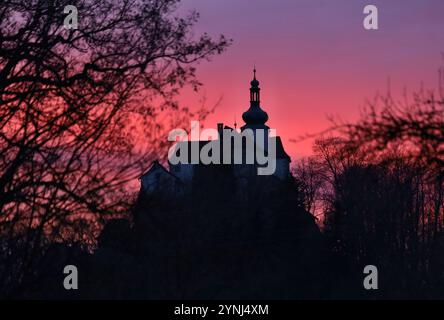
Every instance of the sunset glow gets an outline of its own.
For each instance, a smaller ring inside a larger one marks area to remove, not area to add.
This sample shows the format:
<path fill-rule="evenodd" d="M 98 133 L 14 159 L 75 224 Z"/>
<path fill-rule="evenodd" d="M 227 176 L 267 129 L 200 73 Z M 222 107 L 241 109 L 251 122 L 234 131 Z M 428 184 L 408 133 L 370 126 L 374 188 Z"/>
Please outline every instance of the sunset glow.
<path fill-rule="evenodd" d="M 368 1 L 288 0 L 276 1 L 258 0 L 254 1 L 240 0 L 212 1 L 198 0 L 187 0 L 182 3 L 180 11 L 185 12 L 195 9 L 200 12 L 201 18 L 197 26 L 197 31 L 217 35 L 221 33 L 233 39 L 233 45 L 222 55 L 214 58 L 211 63 L 201 63 L 198 68 L 198 76 L 204 85 L 198 94 L 186 89 L 182 94 L 181 103 L 193 106 L 198 104 L 202 96 L 206 96 L 208 107 L 223 98 L 215 112 L 206 122 L 206 127 L 216 127 L 217 121 L 232 126 L 235 120 L 242 125 L 242 114 L 248 107 L 248 90 L 254 64 L 256 64 L 261 85 L 262 103 L 270 118 L 268 125 L 277 130 L 293 160 L 301 156 L 310 154 L 312 141 L 308 140 L 298 143 L 289 142 L 303 135 L 320 132 L 329 126 L 328 116 L 336 116 L 346 120 L 355 120 L 366 100 L 390 90 L 393 95 L 401 97 L 405 89 L 410 93 L 422 87 L 436 89 L 438 82 L 438 71 L 443 62 L 442 57 L 444 38 L 442 13 L 444 9 L 444 2 L 437 0 L 416 1 L 412 0 L 372 1 L 379 9 L 379 31 L 368 31 L 363 28 L 363 9 Z"/>

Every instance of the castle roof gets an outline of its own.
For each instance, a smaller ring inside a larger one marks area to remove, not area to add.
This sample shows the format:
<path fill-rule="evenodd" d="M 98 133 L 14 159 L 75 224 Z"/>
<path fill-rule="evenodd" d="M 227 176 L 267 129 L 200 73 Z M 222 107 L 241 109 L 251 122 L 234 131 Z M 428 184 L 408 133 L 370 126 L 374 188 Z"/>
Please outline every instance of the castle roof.
<path fill-rule="evenodd" d="M 181 181 L 178 177 L 173 174 L 168 170 L 157 160 L 156 160 L 152 162 L 148 170 L 145 171 L 141 176 L 141 178 L 148 176 L 153 173 L 157 171 L 161 171 L 162 173 L 167 174 L 181 182 Z"/>
<path fill-rule="evenodd" d="M 253 79 L 250 84 L 251 84 L 250 91 L 250 106 L 248 110 L 243 113 L 242 117 L 246 125 L 242 128 L 268 128 L 264 125 L 268 120 L 268 115 L 265 111 L 261 109 L 260 104 L 260 93 L 259 82 L 256 78 L 256 69 L 254 69 L 254 75 Z"/>
<path fill-rule="evenodd" d="M 188 163 L 191 163 L 192 158 L 191 157 L 191 150 L 198 149 L 200 154 L 203 147 L 215 140 L 210 141 L 188 141 L 178 142 L 176 145 L 176 157 L 180 158 L 181 156 L 180 152 L 183 150 L 188 150 Z M 284 159 L 290 161 L 292 160 L 285 150 L 282 142 L 281 137 L 278 136 L 269 138 L 269 143 L 275 143 L 276 147 L 276 159 Z M 221 158 L 223 157 L 223 153 L 221 150 Z M 245 147 L 243 144 L 243 150 Z M 186 146 L 183 145 L 186 144 Z M 200 164 L 200 158 L 199 161 Z"/>

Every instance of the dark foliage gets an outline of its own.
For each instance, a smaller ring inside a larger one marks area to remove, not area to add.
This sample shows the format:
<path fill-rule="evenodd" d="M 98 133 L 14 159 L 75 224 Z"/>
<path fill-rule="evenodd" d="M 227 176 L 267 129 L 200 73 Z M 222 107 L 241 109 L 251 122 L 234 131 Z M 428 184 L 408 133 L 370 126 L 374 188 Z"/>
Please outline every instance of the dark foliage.
<path fill-rule="evenodd" d="M 139 176 L 156 154 L 167 147 L 163 138 L 171 125 L 175 127 L 191 116 L 206 115 L 203 111 L 195 115 L 186 108 L 178 105 L 175 98 L 179 89 L 188 84 L 196 88 L 199 84 L 195 78 L 195 64 L 223 51 L 230 42 L 223 37 L 214 41 L 207 35 L 193 37 L 191 30 L 198 17 L 195 12 L 185 17 L 175 16 L 178 0 L 75 0 L 71 1 L 59 0 L 2 0 L 0 7 L 0 296 L 14 295 L 33 272 L 32 267 L 51 242 L 79 242 L 93 245 L 102 224 L 108 218 L 126 215 L 133 200 L 127 185 Z M 66 5 L 76 6 L 79 14 L 79 29 L 67 29 L 64 25 Z"/>
<path fill-rule="evenodd" d="M 100 236 L 98 249 L 92 254 L 83 254 L 76 262 L 83 275 L 78 292 L 69 292 L 60 287 L 49 294 L 54 298 L 100 298 L 123 299 L 134 298 L 157 299 L 271 299 L 318 298 L 322 296 L 322 256 L 323 244 L 320 232 L 312 216 L 294 201 L 294 184 L 289 184 L 270 196 L 247 200 L 205 199 L 196 195 L 182 201 L 158 201 L 141 197 L 135 209 L 135 218 L 132 227 L 127 220 L 110 221 Z M 54 284 L 48 285 L 44 277 L 39 284 L 39 288 L 54 288 L 60 279 L 52 279 Z M 47 292 L 37 290 L 26 293 L 32 297 L 47 297 Z M 58 252 L 53 259 L 59 265 L 51 271 L 64 267 Z M 258 189 L 266 188 L 268 182 L 265 177 Z"/>

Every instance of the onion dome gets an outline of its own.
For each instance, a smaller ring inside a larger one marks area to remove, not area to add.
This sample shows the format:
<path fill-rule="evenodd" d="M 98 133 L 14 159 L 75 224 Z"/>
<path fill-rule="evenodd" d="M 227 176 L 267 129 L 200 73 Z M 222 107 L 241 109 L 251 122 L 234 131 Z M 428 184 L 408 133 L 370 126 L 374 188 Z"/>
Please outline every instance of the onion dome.
<path fill-rule="evenodd" d="M 247 111 L 243 113 L 242 117 L 245 123 L 246 123 L 246 127 L 250 126 L 254 126 L 263 125 L 268 121 L 268 114 L 260 108 L 260 93 L 259 82 L 256 78 L 256 69 L 254 69 L 254 77 L 251 82 L 250 95 L 250 107 Z"/>

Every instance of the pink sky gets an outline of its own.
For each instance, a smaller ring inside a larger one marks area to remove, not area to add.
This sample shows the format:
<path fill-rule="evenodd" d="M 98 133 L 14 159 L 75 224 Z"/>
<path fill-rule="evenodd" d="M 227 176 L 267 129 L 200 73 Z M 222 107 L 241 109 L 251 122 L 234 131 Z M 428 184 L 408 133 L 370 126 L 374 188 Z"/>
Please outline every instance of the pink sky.
<path fill-rule="evenodd" d="M 182 103 L 194 106 L 204 94 L 210 107 L 222 96 L 221 104 L 205 123 L 205 127 L 216 127 L 217 121 L 232 126 L 235 118 L 242 125 L 241 115 L 249 106 L 249 82 L 252 77 L 253 63 L 257 66 L 257 75 L 261 85 L 261 104 L 270 117 L 268 125 L 276 130 L 282 138 L 287 151 L 293 159 L 311 154 L 311 141 L 293 143 L 288 140 L 305 134 L 318 132 L 329 126 L 327 115 L 339 116 L 346 120 L 355 120 L 366 99 L 371 99 L 377 93 L 387 92 L 389 77 L 392 95 L 401 95 L 405 87 L 410 92 L 419 88 L 422 84 L 427 88 L 436 88 L 438 81 L 438 68 L 443 65 L 442 53 L 444 49 L 444 0 L 392 0 L 388 1 L 330 0 L 183 0 L 180 11 L 185 12 L 195 9 L 202 14 L 195 33 L 204 32 L 216 36 L 222 33 L 234 41 L 232 46 L 224 54 L 198 66 L 198 78 L 205 84 L 198 94 L 186 90 L 181 97 Z M 362 27 L 363 9 L 366 4 L 376 4 L 379 10 L 379 31 L 368 31 Z"/>

